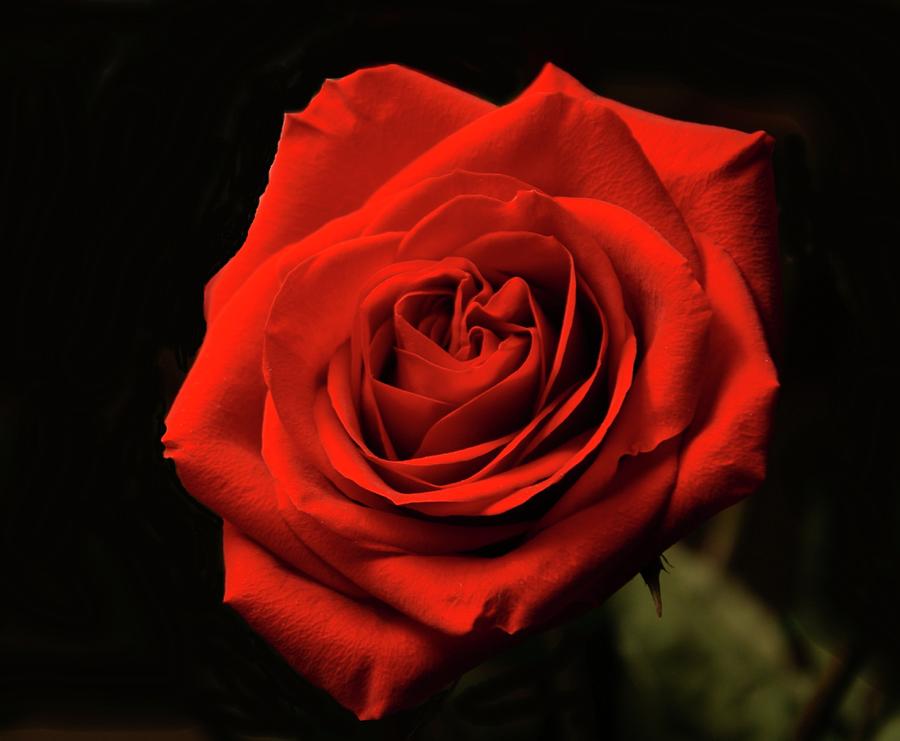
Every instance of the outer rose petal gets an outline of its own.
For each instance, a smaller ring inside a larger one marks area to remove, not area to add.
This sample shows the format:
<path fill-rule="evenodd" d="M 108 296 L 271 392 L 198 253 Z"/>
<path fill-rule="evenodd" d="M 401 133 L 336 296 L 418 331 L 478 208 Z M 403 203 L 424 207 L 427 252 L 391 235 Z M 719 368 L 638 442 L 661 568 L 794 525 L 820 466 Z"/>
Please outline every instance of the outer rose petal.
<path fill-rule="evenodd" d="M 658 536 L 657 550 L 663 550 L 707 518 L 749 493 L 763 479 L 772 405 L 778 385 L 775 367 L 769 354 L 758 315 L 747 286 L 730 256 L 707 238 L 697 241 L 707 270 L 706 296 L 712 308 L 700 395 L 695 416 L 682 435 L 678 482 Z M 567 513 L 580 502 L 590 500 L 609 478 L 601 465 L 595 465 L 574 484 L 554 512 L 549 513 L 548 521 Z M 603 225 L 591 201 L 579 199 L 561 199 L 564 205 L 589 225 L 593 217 L 598 228 Z"/>
<path fill-rule="evenodd" d="M 763 479 L 772 408 L 778 386 L 776 370 L 768 353 L 761 326 L 746 285 L 730 256 L 708 240 L 699 241 L 708 265 L 709 282 L 707 293 L 716 310 L 710 330 L 709 378 L 681 453 L 678 482 L 663 524 L 663 541 L 667 547 L 701 522 L 750 493 Z"/>
<path fill-rule="evenodd" d="M 422 702 L 472 663 L 476 641 L 449 636 L 432 630 L 380 605 L 354 601 L 299 574 L 273 558 L 270 554 L 227 524 L 222 532 L 227 566 L 224 601 L 234 606 L 253 629 L 273 646 L 299 674 L 321 687 L 364 720 L 379 717 L 390 711 Z M 491 643 L 503 642 L 502 636 L 495 636 Z"/>
<path fill-rule="evenodd" d="M 705 234 L 731 255 L 749 286 L 754 300 L 762 316 L 767 335 L 777 346 L 776 319 L 779 309 L 779 284 L 776 213 L 771 162 L 773 138 L 761 131 L 750 134 L 720 127 L 669 119 L 596 95 L 567 73 L 548 63 L 522 96 L 542 96 L 552 93 L 562 93 L 580 99 L 597 101 L 618 115 L 627 125 L 668 190 L 694 235 Z"/>
<path fill-rule="evenodd" d="M 328 80 L 303 112 L 285 114 L 282 133 L 266 187 L 243 247 L 208 284 L 206 300 L 207 318 L 214 317 L 240 284 L 268 257 L 292 242 L 300 240 L 331 219 L 355 210 L 387 179 L 409 161 L 463 125 L 493 109 L 492 104 L 412 70 L 396 65 L 361 69 L 339 80 Z"/>
<path fill-rule="evenodd" d="M 223 314 L 222 326 L 216 333 L 208 335 L 166 419 L 165 455 L 176 462 L 179 478 L 192 495 L 297 568 L 337 590 L 349 593 L 360 593 L 355 587 L 323 562 L 293 535 L 278 512 L 278 499 L 272 478 L 260 455 L 263 409 L 266 393 L 261 370 L 263 328 L 268 309 L 266 297 L 276 290 L 279 282 L 277 272 L 273 270 L 258 272 Z M 243 352 L 233 352 L 239 346 Z"/>
<path fill-rule="evenodd" d="M 623 207 L 648 223 L 688 259 L 696 275 L 703 275 L 691 234 L 667 190 L 628 128 L 615 112 L 601 101 L 574 97 L 562 92 L 521 96 L 514 102 L 488 113 L 444 139 L 401 170 L 378 190 L 372 198 L 378 198 L 423 179 L 458 169 L 502 173 L 521 180 L 551 196 L 591 197 Z"/>

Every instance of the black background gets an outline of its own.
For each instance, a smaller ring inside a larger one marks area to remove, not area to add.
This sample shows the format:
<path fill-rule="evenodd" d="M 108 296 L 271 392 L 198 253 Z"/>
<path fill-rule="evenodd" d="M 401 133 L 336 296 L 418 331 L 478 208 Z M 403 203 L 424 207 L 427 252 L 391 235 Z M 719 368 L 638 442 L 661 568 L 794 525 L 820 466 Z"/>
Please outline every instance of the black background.
<path fill-rule="evenodd" d="M 2 328 L 0 557 L 0 728 L 52 728 L 44 738 L 62 737 L 62 728 L 109 728 L 112 739 L 142 727 L 181 738 L 312 737 L 450 738 L 426 709 L 361 726 L 323 693 L 301 682 L 221 601 L 220 523 L 184 493 L 161 453 L 162 418 L 203 335 L 202 285 L 240 246 L 265 183 L 284 111 L 302 109 L 324 80 L 384 61 L 404 63 L 499 103 L 512 99 L 550 59 L 602 94 L 664 115 L 774 134 L 784 281 L 785 344 L 779 362 L 783 385 L 768 483 L 748 506 L 728 568 L 776 612 L 803 601 L 847 667 L 872 666 L 884 696 L 893 697 L 892 657 L 900 654 L 896 612 L 900 499 L 898 488 L 898 260 L 898 14 L 887 4 L 841 10 L 746 7 L 715 11 L 649 4 L 575 9 L 564 4 L 498 2 L 399 10 L 347 5 L 133 1 L 34 5 L 6 16 L 0 44 L 2 99 Z M 611 664 L 592 679 L 604 731 L 616 737 Z M 552 709 L 520 738 L 594 738 L 553 729 Z"/>

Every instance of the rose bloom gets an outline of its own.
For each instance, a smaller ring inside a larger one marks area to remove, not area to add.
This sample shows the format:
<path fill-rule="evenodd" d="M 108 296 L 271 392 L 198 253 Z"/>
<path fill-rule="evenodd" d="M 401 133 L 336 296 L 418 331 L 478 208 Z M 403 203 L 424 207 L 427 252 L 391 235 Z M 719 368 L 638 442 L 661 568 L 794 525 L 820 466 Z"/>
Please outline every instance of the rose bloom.
<path fill-rule="evenodd" d="M 270 179 L 243 247 L 205 287 L 206 337 L 166 420 L 165 449 L 187 490 L 224 519 L 225 600 L 301 674 L 364 719 L 418 703 L 518 635 L 544 627 L 605 598 L 701 521 L 750 492 L 760 482 L 777 378 L 770 356 L 777 268 L 770 136 L 670 120 L 598 96 L 551 64 L 514 101 L 499 107 L 412 70 L 390 64 L 327 81 L 304 111 L 286 115 Z"/>

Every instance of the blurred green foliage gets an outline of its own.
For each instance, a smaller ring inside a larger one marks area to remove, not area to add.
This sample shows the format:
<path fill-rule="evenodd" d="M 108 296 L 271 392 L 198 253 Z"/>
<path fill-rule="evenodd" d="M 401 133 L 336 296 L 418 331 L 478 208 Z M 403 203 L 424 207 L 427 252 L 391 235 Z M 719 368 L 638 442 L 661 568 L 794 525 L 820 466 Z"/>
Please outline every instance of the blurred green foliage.
<path fill-rule="evenodd" d="M 555 738 L 576 739 L 620 738 L 638 741 L 668 739 L 674 741 L 776 739 L 791 738 L 833 656 L 785 623 L 710 558 L 684 545 L 667 552 L 674 568 L 662 576 L 663 618 L 657 618 L 647 587 L 636 577 L 601 607 L 566 626 L 530 638 L 511 651 L 466 674 L 412 737 L 417 739 L 506 740 Z M 838 703 L 828 730 L 817 738 L 833 741 L 854 740 L 865 721 L 866 704 L 873 689 L 864 676 L 856 676 Z M 794 643 L 801 640 L 812 660 L 799 667 Z"/>

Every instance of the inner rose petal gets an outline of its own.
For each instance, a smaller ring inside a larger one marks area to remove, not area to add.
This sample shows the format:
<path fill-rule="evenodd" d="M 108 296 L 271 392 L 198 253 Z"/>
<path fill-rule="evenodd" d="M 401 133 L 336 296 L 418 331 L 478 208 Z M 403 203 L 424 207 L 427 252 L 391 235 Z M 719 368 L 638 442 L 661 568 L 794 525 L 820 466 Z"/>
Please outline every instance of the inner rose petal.
<path fill-rule="evenodd" d="M 398 458 L 406 458 L 420 447 L 422 439 L 434 426 L 440 420 L 453 411 L 453 405 L 391 385 L 375 379 L 370 379 L 374 400 L 378 407 L 378 413 L 393 443 Z"/>
<path fill-rule="evenodd" d="M 483 358 L 472 361 L 471 366 L 462 370 L 441 368 L 420 356 L 400 348 L 395 349 L 395 364 L 394 384 L 400 388 L 454 405 L 460 405 L 492 386 L 499 380 L 509 375 L 525 361 L 531 345 L 528 335 L 516 334 L 505 338 L 498 343 L 496 349 Z"/>
<path fill-rule="evenodd" d="M 579 375 L 584 375 L 586 361 L 585 344 L 581 323 L 584 317 L 576 312 L 577 283 L 574 261 L 568 249 L 554 237 L 519 231 L 485 233 L 457 251 L 477 264 L 489 279 L 499 276 L 515 275 L 518 281 L 543 298 L 541 304 L 549 307 L 557 328 L 555 347 L 547 347 L 552 359 L 548 365 L 546 382 L 534 408 L 540 408 L 560 391 L 572 385 Z"/>
<path fill-rule="evenodd" d="M 401 266 L 391 265 L 371 280 L 357 313 L 351 345 L 354 358 L 353 395 L 360 413 L 363 434 L 375 451 L 391 458 L 404 457 L 414 450 L 420 438 L 439 416 L 450 410 L 440 402 L 417 394 L 395 392 L 378 381 L 393 365 L 394 327 L 389 317 L 397 315 L 397 295 L 409 297 L 407 313 L 418 325 L 422 320 L 423 302 L 434 302 L 451 295 L 460 281 L 471 281 L 478 270 L 464 260 L 453 259 L 444 261 L 412 261 Z M 387 415 L 383 414 L 382 407 L 391 409 Z M 439 347 L 432 338 L 428 337 L 430 344 Z M 426 329 L 434 331 L 434 324 Z M 399 417 L 401 411 L 407 418 Z"/>
<path fill-rule="evenodd" d="M 527 336 L 530 340 L 528 353 L 523 363 L 513 372 L 472 399 L 435 422 L 426 433 L 415 453 L 415 457 L 437 454 L 472 445 L 513 431 L 526 422 L 531 412 L 531 400 L 538 394 L 541 380 L 541 353 L 535 330 L 530 330 Z"/>
<path fill-rule="evenodd" d="M 357 388 L 362 431 L 374 452 L 394 460 L 433 455 L 502 437 L 521 426 L 539 399 L 546 379 L 549 354 L 543 342 L 556 336 L 526 283 L 518 276 L 507 277 L 496 292 L 471 260 L 453 256 L 434 261 L 411 261 L 407 274 L 391 270 L 362 300 L 352 341 L 353 355 L 361 361 Z M 471 420 L 473 414 L 486 414 L 491 421 L 478 421 L 463 435 L 459 420 Z M 516 404 L 511 404 L 510 392 L 520 394 Z"/>
<path fill-rule="evenodd" d="M 435 344 L 446 347 L 450 341 L 451 326 L 453 322 L 453 296 L 455 292 L 450 289 L 431 289 L 410 292 L 401 297 L 395 306 L 395 313 L 400 314 L 422 334 L 429 338 Z"/>
<path fill-rule="evenodd" d="M 521 331 L 527 323 L 532 335 L 540 338 L 541 353 L 530 357 L 540 362 L 539 393 L 532 393 L 533 409 L 522 403 L 521 371 L 486 387 L 484 392 L 444 415 L 435 401 L 462 401 L 446 395 L 448 371 L 467 379 L 477 379 L 476 364 L 454 357 L 421 332 L 421 307 L 446 309 L 446 302 L 435 303 L 436 290 L 420 290 L 400 297 L 394 312 L 394 333 L 418 344 L 419 350 L 445 362 L 444 369 L 398 346 L 394 350 L 395 374 L 381 378 L 415 394 L 427 409 L 412 420 L 415 430 L 405 443 L 419 435 L 427 419 L 436 419 L 412 457 L 386 460 L 364 448 L 362 452 L 377 469 L 386 485 L 413 496 L 435 488 L 451 488 L 497 474 L 532 457 L 541 458 L 553 445 L 577 434 L 596 419 L 596 411 L 607 404 L 604 367 L 608 336 L 605 317 L 589 287 L 576 276 L 572 256 L 556 238 L 517 230 L 484 235 L 458 248 L 456 258 L 477 265 L 487 284 L 500 283 L 500 289 L 464 306 L 465 323 L 487 334 Z M 549 304 L 551 319 L 564 325 L 557 332 L 534 294 L 538 293 Z M 551 363 L 557 390 L 547 383 L 548 367 Z M 579 413 L 581 405 L 591 405 L 590 413 Z M 408 402 L 414 397 L 396 397 L 396 402 Z M 510 421 L 516 429 L 508 433 Z M 488 361 L 500 360 L 488 354 Z M 377 332 L 372 344 L 378 345 Z"/>
<path fill-rule="evenodd" d="M 411 494 L 414 498 L 425 492 L 452 486 L 458 492 L 460 500 L 466 495 L 460 485 L 478 480 L 505 470 L 515 458 L 515 453 L 531 440 L 546 419 L 554 413 L 568 396 L 564 394 L 534 417 L 525 427 L 514 434 L 447 453 L 400 460 L 389 460 L 375 454 L 370 450 L 360 432 L 349 384 L 350 358 L 349 342 L 344 344 L 334 356 L 329 366 L 327 392 L 335 416 L 320 416 L 319 423 L 324 425 L 322 433 L 329 439 L 336 439 L 339 434 L 337 424 L 343 426 L 344 432 L 353 441 L 352 448 L 342 446 L 345 450 L 357 449 L 358 455 L 333 455 L 333 448 L 326 448 L 337 470 L 349 479 L 363 486 L 373 480 L 373 466 L 384 483 L 372 489 L 398 504 L 408 503 L 409 498 L 404 494 Z"/>
<path fill-rule="evenodd" d="M 469 367 L 466 359 L 457 358 L 448 352 L 445 348 L 438 344 L 411 325 L 401 316 L 394 316 L 394 328 L 397 350 L 408 352 L 419 357 L 423 360 L 443 369 L 463 371 Z M 481 328 L 480 335 L 477 340 L 479 346 L 478 357 L 484 357 L 495 351 L 499 345 L 500 339 L 491 332 Z"/>
<path fill-rule="evenodd" d="M 327 379 L 327 396 L 339 424 L 368 463 L 360 462 L 363 467 L 369 469 L 369 463 L 380 469 L 400 473 L 407 471 L 410 477 L 398 484 L 403 490 L 412 491 L 427 490 L 436 487 L 428 481 L 441 479 L 453 481 L 463 478 L 484 465 L 485 456 L 491 455 L 513 436 L 508 436 L 447 454 L 410 459 L 405 461 L 385 458 L 373 452 L 362 431 L 350 383 L 352 363 L 349 341 L 335 353 L 329 365 Z M 358 468 L 348 456 L 333 456 L 332 460 L 337 470 L 352 480 L 358 481 L 359 477 L 354 472 Z"/>

